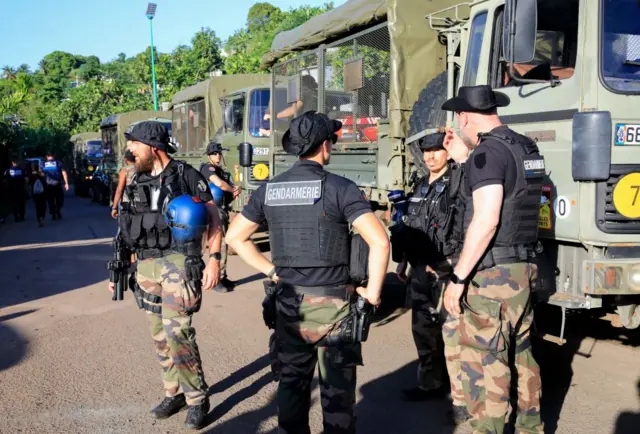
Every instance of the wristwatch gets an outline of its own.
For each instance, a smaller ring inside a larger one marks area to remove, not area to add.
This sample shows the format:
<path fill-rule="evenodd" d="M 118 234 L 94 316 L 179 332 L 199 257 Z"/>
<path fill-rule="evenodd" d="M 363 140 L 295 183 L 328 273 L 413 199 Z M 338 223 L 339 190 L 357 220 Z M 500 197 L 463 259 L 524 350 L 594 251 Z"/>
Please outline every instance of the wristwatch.
<path fill-rule="evenodd" d="M 209 255 L 209 258 L 212 258 L 219 261 L 221 260 L 221 253 L 219 252 L 214 252 Z"/>
<path fill-rule="evenodd" d="M 454 273 L 452 273 L 450 279 L 451 282 L 455 284 L 460 284 L 465 285 L 469 283 L 469 278 L 462 279 Z"/>

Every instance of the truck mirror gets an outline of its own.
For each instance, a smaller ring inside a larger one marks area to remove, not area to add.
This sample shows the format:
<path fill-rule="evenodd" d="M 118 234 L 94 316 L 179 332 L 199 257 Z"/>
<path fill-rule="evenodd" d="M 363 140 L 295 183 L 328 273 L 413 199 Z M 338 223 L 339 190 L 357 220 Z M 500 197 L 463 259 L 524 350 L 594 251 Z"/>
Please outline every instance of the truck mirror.
<path fill-rule="evenodd" d="M 239 158 L 239 162 L 240 166 L 245 167 L 251 167 L 252 163 L 253 150 L 253 146 L 247 142 L 243 142 L 238 145 Z"/>
<path fill-rule="evenodd" d="M 532 61 L 535 57 L 535 53 L 537 34 L 537 0 L 506 0 L 505 5 L 503 23 L 503 51 L 505 60 L 510 63 L 527 63 Z"/>
<path fill-rule="evenodd" d="M 611 113 L 607 111 L 578 112 L 573 116 L 572 131 L 572 176 L 575 181 L 604 181 L 609 179 L 611 162 L 611 147 L 613 132 Z"/>

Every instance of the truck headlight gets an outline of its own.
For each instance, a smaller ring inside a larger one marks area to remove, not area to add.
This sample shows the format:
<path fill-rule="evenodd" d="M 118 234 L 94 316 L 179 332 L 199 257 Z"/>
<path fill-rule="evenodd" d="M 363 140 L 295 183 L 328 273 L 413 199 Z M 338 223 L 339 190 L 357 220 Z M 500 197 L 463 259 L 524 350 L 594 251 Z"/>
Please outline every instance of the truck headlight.
<path fill-rule="evenodd" d="M 634 265 L 629 271 L 627 277 L 628 285 L 632 288 L 636 290 L 640 290 L 640 265 Z"/>

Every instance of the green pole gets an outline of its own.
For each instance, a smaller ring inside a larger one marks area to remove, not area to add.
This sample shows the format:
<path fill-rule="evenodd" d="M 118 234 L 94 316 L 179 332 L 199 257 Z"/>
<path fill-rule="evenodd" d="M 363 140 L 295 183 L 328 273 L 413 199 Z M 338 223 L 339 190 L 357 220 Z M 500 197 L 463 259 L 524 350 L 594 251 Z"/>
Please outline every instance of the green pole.
<path fill-rule="evenodd" d="M 158 111 L 157 93 L 156 86 L 155 62 L 154 50 L 153 35 L 152 18 L 149 18 L 150 23 L 151 41 L 151 58 L 152 80 L 153 91 L 154 111 Z"/>

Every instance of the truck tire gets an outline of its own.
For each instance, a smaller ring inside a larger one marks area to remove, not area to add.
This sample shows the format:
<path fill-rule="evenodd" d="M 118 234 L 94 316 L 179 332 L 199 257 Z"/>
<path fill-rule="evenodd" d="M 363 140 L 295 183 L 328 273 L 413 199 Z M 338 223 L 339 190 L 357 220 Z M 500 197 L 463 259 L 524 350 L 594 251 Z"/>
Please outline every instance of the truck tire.
<path fill-rule="evenodd" d="M 413 107 L 413 111 L 409 121 L 409 128 L 408 137 L 427 129 L 431 128 L 444 127 L 446 124 L 446 112 L 441 109 L 442 104 L 447 100 L 447 72 L 445 71 L 430 81 L 420 93 L 418 98 Z M 418 146 L 418 142 L 415 142 L 410 145 L 410 151 L 413 159 L 413 163 L 416 167 L 420 176 L 425 176 L 428 172 L 423 160 L 423 155 Z"/>

